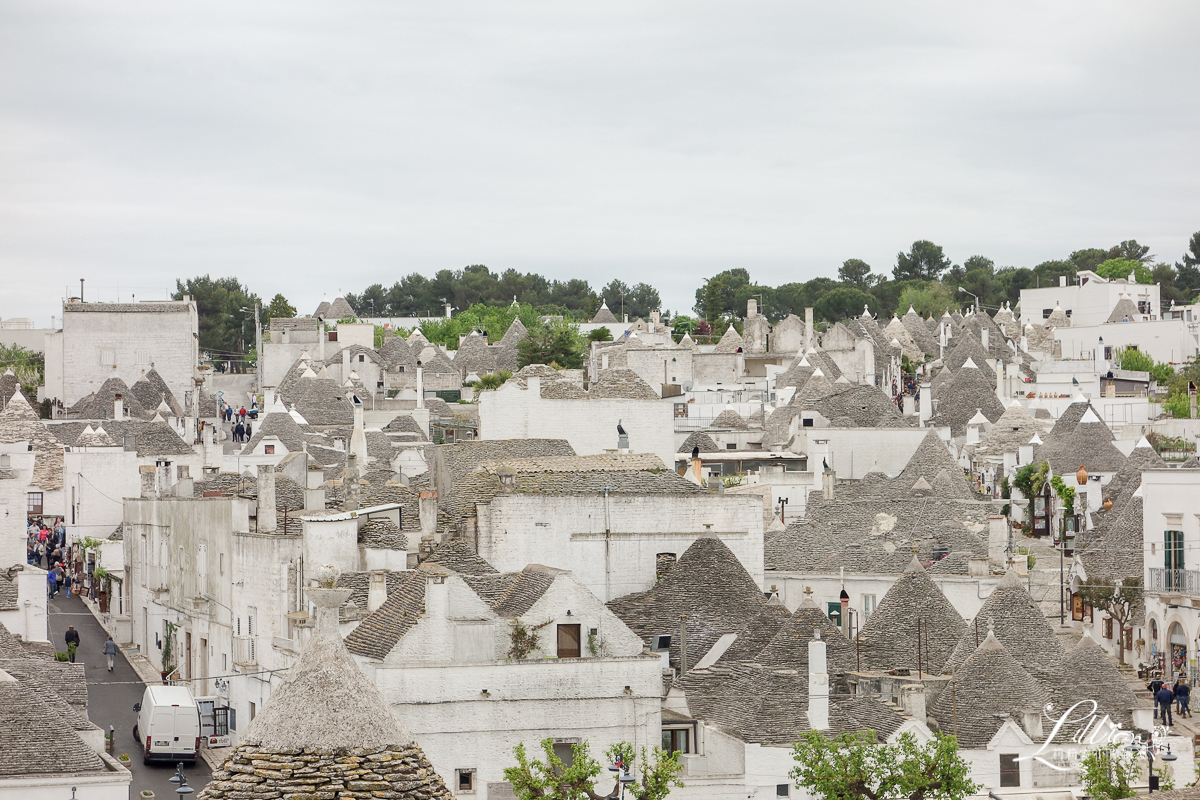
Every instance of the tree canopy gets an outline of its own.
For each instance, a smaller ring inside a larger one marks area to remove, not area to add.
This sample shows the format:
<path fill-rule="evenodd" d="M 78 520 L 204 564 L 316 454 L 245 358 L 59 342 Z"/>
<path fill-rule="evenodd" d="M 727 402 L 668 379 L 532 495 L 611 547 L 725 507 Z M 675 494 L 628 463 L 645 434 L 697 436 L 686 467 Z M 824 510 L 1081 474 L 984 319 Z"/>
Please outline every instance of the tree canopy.
<path fill-rule="evenodd" d="M 901 734 L 894 743 L 878 741 L 875 731 L 844 733 L 833 739 L 818 731 L 808 731 L 794 746 L 794 758 L 798 765 L 790 773 L 796 785 L 820 800 L 959 800 L 980 790 L 980 786 L 969 779 L 970 767 L 960 755 L 955 737 L 940 734 L 926 744 L 919 744 L 912 733 Z"/>
<path fill-rule="evenodd" d="M 212 353 L 220 360 L 237 360 L 245 355 L 254 345 L 255 333 L 253 327 L 255 304 L 261 301 L 234 277 L 212 279 L 208 274 L 177 282 L 177 289 L 172 298 L 179 301 L 185 295 L 190 295 L 197 304 L 200 348 Z"/>
<path fill-rule="evenodd" d="M 577 369 L 582 368 L 586 352 L 585 344 L 576 327 L 565 323 L 553 322 L 541 324 L 537 324 L 529 328 L 527 337 L 517 345 L 518 361 L 519 368 L 531 364 L 544 364 L 563 369 Z"/>
<path fill-rule="evenodd" d="M 573 744 L 570 757 L 566 762 L 556 753 L 554 739 L 548 738 L 540 741 L 543 759 L 529 757 L 522 743 L 513 750 L 518 764 L 503 771 L 518 800 L 611 800 L 621 795 L 620 779 L 624 773 L 633 778 L 623 790 L 634 800 L 664 800 L 672 788 L 684 786 L 678 777 L 682 769 L 677 753 L 655 748 L 651 751 L 644 747 L 640 751 L 640 764 L 636 759 L 634 746 L 626 742 L 617 743 L 604 751 L 608 761 L 618 767 L 612 789 L 603 794 L 596 791 L 596 782 L 607 769 L 590 754 L 590 747 L 587 741 Z"/>

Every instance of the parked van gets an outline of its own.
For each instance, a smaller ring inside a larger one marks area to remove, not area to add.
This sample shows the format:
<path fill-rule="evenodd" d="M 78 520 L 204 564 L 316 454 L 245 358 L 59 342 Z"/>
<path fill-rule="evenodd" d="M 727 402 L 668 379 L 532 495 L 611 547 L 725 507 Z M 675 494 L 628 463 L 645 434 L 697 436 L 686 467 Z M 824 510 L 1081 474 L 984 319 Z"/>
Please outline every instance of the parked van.
<path fill-rule="evenodd" d="M 199 710 L 189 688 L 183 686 L 151 685 L 146 688 L 142 702 L 133 706 L 138 715 L 133 732 L 143 750 L 143 762 L 160 761 L 194 763 L 199 754 L 201 731 Z"/>

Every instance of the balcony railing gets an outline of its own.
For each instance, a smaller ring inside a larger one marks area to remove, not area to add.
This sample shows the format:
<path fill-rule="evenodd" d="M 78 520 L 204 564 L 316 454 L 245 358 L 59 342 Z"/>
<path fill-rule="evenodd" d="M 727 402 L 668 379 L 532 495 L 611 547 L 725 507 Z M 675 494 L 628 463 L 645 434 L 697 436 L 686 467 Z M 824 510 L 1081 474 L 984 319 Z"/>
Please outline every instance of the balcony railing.
<path fill-rule="evenodd" d="M 1196 596 L 1200 596 L 1200 570 L 1150 568 L 1147 590 L 1153 592 L 1182 594 Z"/>

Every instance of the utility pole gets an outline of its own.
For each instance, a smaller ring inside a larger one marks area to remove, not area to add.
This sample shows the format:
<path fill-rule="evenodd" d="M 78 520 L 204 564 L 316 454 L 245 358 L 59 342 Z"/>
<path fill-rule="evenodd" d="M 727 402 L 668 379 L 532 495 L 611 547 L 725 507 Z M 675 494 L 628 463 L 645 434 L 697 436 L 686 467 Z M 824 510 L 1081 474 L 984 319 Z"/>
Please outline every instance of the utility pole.
<path fill-rule="evenodd" d="M 261 395 L 263 391 L 262 374 L 262 328 L 260 322 L 260 301 L 256 300 L 254 310 L 255 315 L 256 337 L 256 375 L 257 395 Z M 260 405 L 259 412 L 264 411 Z"/>

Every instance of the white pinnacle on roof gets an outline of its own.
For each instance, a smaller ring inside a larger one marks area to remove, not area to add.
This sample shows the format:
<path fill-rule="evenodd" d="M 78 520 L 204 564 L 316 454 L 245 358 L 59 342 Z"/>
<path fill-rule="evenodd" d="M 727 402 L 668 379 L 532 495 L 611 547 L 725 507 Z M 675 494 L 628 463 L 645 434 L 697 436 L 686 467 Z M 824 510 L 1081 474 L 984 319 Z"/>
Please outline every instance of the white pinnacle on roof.
<path fill-rule="evenodd" d="M 1134 449 L 1141 448 L 1153 448 L 1146 437 L 1142 436 L 1135 445 Z"/>
<path fill-rule="evenodd" d="M 303 378 L 316 378 L 317 374 L 312 370 L 310 366 L 306 366 L 300 377 Z M 322 366 L 322 371 L 324 368 Z"/>
<path fill-rule="evenodd" d="M 811 367 L 811 365 L 807 359 L 807 355 L 803 355 L 798 363 L 798 366 L 805 367 Z"/>
<path fill-rule="evenodd" d="M 844 374 L 838 377 L 834 382 L 836 384 L 851 384 Z"/>
<path fill-rule="evenodd" d="M 296 424 L 307 424 L 307 420 L 295 409 L 295 405 L 293 404 L 288 412 L 292 419 L 298 423 Z"/>
<path fill-rule="evenodd" d="M 990 422 L 984 414 L 983 416 L 981 409 L 977 408 L 977 412 L 968 422 L 969 425 L 984 425 Z"/>
<path fill-rule="evenodd" d="M 1072 399 L 1072 403 L 1086 403 L 1088 402 L 1087 398 L 1083 395 L 1081 390 L 1077 390 L 1075 394 Z"/>
<path fill-rule="evenodd" d="M 1101 422 L 1100 418 L 1095 413 L 1093 409 L 1089 406 L 1085 411 L 1078 424 L 1089 423 L 1094 423 Z"/>
<path fill-rule="evenodd" d="M 1132 497 L 1144 498 L 1143 489 L 1143 485 L 1139 485 L 1138 489 L 1133 492 Z"/>
<path fill-rule="evenodd" d="M 1028 444 L 1039 445 L 1043 444 L 1039 434 L 1035 433 Z"/>
<path fill-rule="evenodd" d="M 822 370 L 818 366 L 814 371 L 811 377 L 819 377 L 817 376 L 823 377 L 825 376 Z"/>
<path fill-rule="evenodd" d="M 965 368 L 978 369 L 978 367 L 970 356 L 969 356 L 963 364 L 961 368 Z"/>

